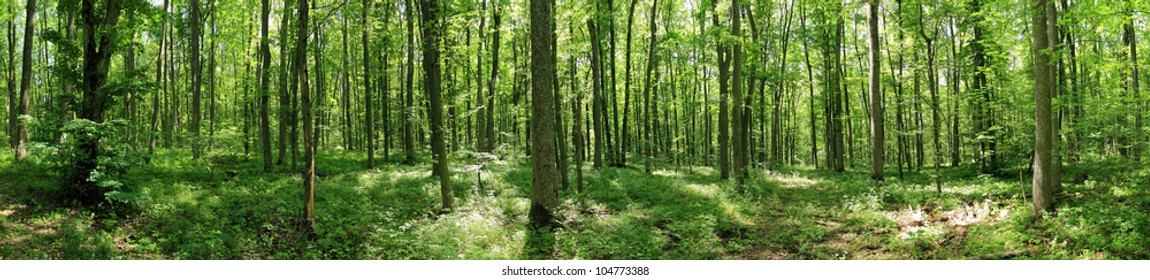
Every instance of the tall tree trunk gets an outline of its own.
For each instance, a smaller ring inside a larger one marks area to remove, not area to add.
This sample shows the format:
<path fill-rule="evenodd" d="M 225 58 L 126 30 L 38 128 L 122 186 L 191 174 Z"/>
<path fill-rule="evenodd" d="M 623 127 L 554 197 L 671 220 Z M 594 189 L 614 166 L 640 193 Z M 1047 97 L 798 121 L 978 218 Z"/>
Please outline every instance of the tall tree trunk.
<path fill-rule="evenodd" d="M 651 162 L 654 156 L 652 150 L 654 138 L 651 132 L 652 128 L 651 112 L 653 108 L 650 99 L 652 84 L 652 80 L 651 75 L 654 70 L 656 61 L 655 54 L 657 28 L 655 24 L 657 16 L 657 6 L 658 0 L 652 1 L 651 12 L 649 16 L 649 33 L 648 57 L 645 82 L 643 94 L 644 102 L 644 132 L 642 136 L 643 141 L 644 159 L 644 168 L 646 172 L 651 173 Z"/>
<path fill-rule="evenodd" d="M 109 105 L 113 103 L 112 96 L 100 89 L 105 85 L 117 35 L 115 27 L 119 21 L 122 3 L 118 0 L 110 0 L 105 3 L 103 13 L 97 13 L 94 0 L 82 0 L 80 14 L 83 27 L 83 93 L 81 104 L 80 117 L 97 123 L 103 122 Z M 70 181 L 74 184 L 69 195 L 84 204 L 93 205 L 104 200 L 104 192 L 95 183 L 87 180 L 98 165 L 100 137 L 77 137 L 78 148 L 85 154 L 74 163 L 75 170 Z M 107 30 L 97 39 L 96 30 Z M 26 51 L 26 68 L 30 59 Z M 28 31 L 32 29 L 30 22 Z"/>
<path fill-rule="evenodd" d="M 497 138 L 495 132 L 495 91 L 499 70 L 498 65 L 501 27 L 501 14 L 500 7 L 497 2 L 493 2 L 493 18 L 491 48 L 492 63 L 491 64 L 491 75 L 488 82 L 487 101 L 487 105 L 484 107 L 486 111 L 486 131 L 485 133 L 487 142 L 484 151 L 489 152 L 494 151 Z"/>
<path fill-rule="evenodd" d="M 277 117 L 278 121 L 278 142 L 277 140 L 278 154 L 276 164 L 281 165 L 285 164 L 287 159 L 287 149 L 290 118 L 289 113 L 291 109 L 290 99 L 288 89 L 288 79 L 290 64 L 288 61 L 288 56 L 290 51 L 288 33 L 290 22 L 291 0 L 285 0 L 284 6 L 281 12 L 281 19 L 279 39 L 281 56 L 278 74 L 279 76 L 279 92 Z"/>
<path fill-rule="evenodd" d="M 261 0 L 261 25 L 259 58 L 261 65 L 258 72 L 260 87 L 259 92 L 260 120 L 260 140 L 261 152 L 263 159 L 263 167 L 265 172 L 272 172 L 272 153 L 270 131 L 269 102 L 270 101 L 269 92 L 271 57 L 269 43 L 269 19 L 270 9 L 269 0 Z"/>
<path fill-rule="evenodd" d="M 29 116 L 31 80 L 32 74 L 32 51 L 34 44 L 34 22 L 36 14 L 36 0 L 28 0 L 26 4 L 26 22 L 24 31 L 22 69 L 21 73 L 20 102 L 18 111 L 20 116 Z M 28 125 L 27 121 L 21 120 L 17 120 L 15 157 L 16 161 L 21 161 L 28 157 L 27 145 L 28 139 Z"/>
<path fill-rule="evenodd" d="M 414 0 L 405 0 L 405 11 L 407 22 L 407 63 L 406 88 L 404 112 L 402 133 L 404 152 L 404 162 L 408 164 L 414 164 L 415 160 L 413 127 L 414 109 L 413 76 L 414 78 L 414 51 L 415 47 L 414 42 Z"/>
<path fill-rule="evenodd" d="M 744 105 L 743 86 L 743 58 L 741 42 L 736 40 L 732 45 L 732 88 L 731 92 L 733 101 L 733 120 L 731 128 L 733 132 L 732 146 L 734 146 L 734 150 L 732 153 L 737 190 L 740 194 L 744 192 L 744 181 L 748 172 L 745 168 L 747 155 L 748 150 L 746 144 Z M 741 37 L 741 13 L 740 0 L 732 0 L 731 4 L 732 16 L 732 23 L 731 36 L 737 39 Z"/>
<path fill-rule="evenodd" d="M 593 148 L 593 167 L 597 169 L 603 167 L 604 132 L 602 92 L 603 88 L 602 60 L 601 57 L 602 52 L 601 45 L 599 41 L 601 37 L 594 19 L 588 19 L 587 23 L 592 47 L 591 51 L 593 75 L 592 82 L 594 91 L 592 97 L 592 121 L 594 133 Z"/>
<path fill-rule="evenodd" d="M 443 108 L 443 102 L 441 97 L 439 49 L 439 41 L 442 23 L 439 13 L 439 2 L 434 0 L 422 0 L 421 5 L 421 30 L 422 37 L 421 42 L 423 54 L 422 66 L 424 71 L 424 85 L 430 104 L 429 113 L 432 151 L 436 160 L 435 168 L 440 180 L 443 209 L 450 211 L 453 207 L 453 198 L 451 192 L 450 177 L 445 142 L 442 112 Z M 553 94 L 548 90 L 541 93 L 545 95 Z M 543 155 L 548 155 L 553 153 L 539 153 Z M 553 140 L 553 138 L 541 138 L 547 140 Z"/>
<path fill-rule="evenodd" d="M 552 102 L 552 88 L 555 69 L 554 52 L 554 33 L 555 21 L 553 13 L 554 0 L 531 1 L 531 46 L 532 102 L 531 129 L 535 137 L 532 145 L 533 155 L 554 155 L 555 145 L 552 128 L 555 120 Z M 532 224 L 539 226 L 551 225 L 553 216 L 552 212 L 559 202 L 554 190 L 559 176 L 554 156 L 536 156 L 531 158 L 534 176 L 532 181 L 531 204 L 529 216 Z"/>
<path fill-rule="evenodd" d="M 626 166 L 626 157 L 630 136 L 629 115 L 631 100 L 631 94 L 632 90 L 631 86 L 632 48 L 632 38 L 634 15 L 637 0 L 631 0 L 628 15 L 625 54 L 626 58 L 624 76 L 624 107 L 622 121 L 622 127 L 619 160 L 619 166 Z"/>
<path fill-rule="evenodd" d="M 164 75 L 164 52 L 167 44 L 166 40 L 167 34 L 167 13 L 168 1 L 164 0 L 163 7 L 165 8 L 161 14 L 162 20 L 160 39 L 157 51 L 156 84 L 162 84 Z M 152 111 L 150 128 L 151 134 L 149 142 L 149 155 L 154 155 L 156 148 L 158 139 L 160 136 L 158 129 L 160 113 L 162 91 L 153 92 L 152 105 Z M 265 9 L 267 0 L 263 0 Z"/>
<path fill-rule="evenodd" d="M 1053 154 L 1053 143 L 1051 107 L 1051 96 L 1054 90 L 1050 80 L 1052 76 L 1051 54 L 1047 50 L 1049 46 L 1047 26 L 1048 22 L 1046 8 L 1049 4 L 1048 0 L 1032 0 L 1031 5 L 1031 29 L 1032 33 L 1035 76 L 1035 87 L 1036 143 L 1033 170 L 1033 203 L 1035 215 L 1041 218 L 1043 213 L 1053 210 L 1054 200 L 1052 188 L 1058 179 L 1053 176 L 1054 166 L 1057 162 Z"/>
<path fill-rule="evenodd" d="M 16 39 L 15 30 L 15 20 L 9 20 L 6 25 L 7 29 L 8 56 L 7 58 L 6 81 L 8 98 L 6 103 L 8 116 L 7 125 L 5 129 L 9 137 L 9 147 L 15 150 L 17 142 L 17 117 L 19 109 L 17 105 L 15 78 L 15 43 Z M 11 15 L 15 15 L 14 9 L 15 1 L 7 1 L 7 14 Z"/>
<path fill-rule="evenodd" d="M 719 97 L 718 136 L 720 176 L 724 180 L 729 178 L 730 174 L 730 161 L 729 157 L 730 141 L 730 132 L 728 98 L 728 80 L 730 63 L 730 59 L 727 47 L 722 41 L 721 38 L 717 38 L 716 44 L 717 48 L 718 71 Z M 711 6 L 713 23 L 716 28 L 720 27 L 719 16 L 714 7 L 716 4 Z"/>
<path fill-rule="evenodd" d="M 1134 123 L 1130 155 L 1136 160 L 1140 160 L 1142 141 L 1142 114 L 1140 94 L 1140 80 L 1137 51 L 1137 37 L 1134 26 L 1134 16 L 1133 5 L 1130 0 L 1126 0 L 1127 18 L 1123 25 L 1123 40 L 1128 50 L 1130 69 L 1130 73 L 1128 77 L 1129 87 L 1132 95 L 1128 106 L 1133 106 Z M 1047 17 L 1053 20 L 1053 11 L 1049 11 Z M 1051 30 L 1056 30 L 1055 26 L 1051 26 Z M 1050 40 L 1058 40 L 1052 37 Z"/>
<path fill-rule="evenodd" d="M 934 67 L 935 51 L 933 43 L 937 35 L 932 36 L 928 36 L 924 19 L 920 16 L 919 21 L 919 32 L 925 43 L 927 52 L 927 75 L 929 80 L 927 82 L 931 97 L 931 118 L 934 152 L 934 157 L 933 161 L 934 167 L 934 184 L 938 193 L 941 194 L 941 175 L 940 166 L 942 159 L 942 147 L 940 141 L 941 140 L 940 127 L 941 119 L 939 113 L 938 81 Z"/>
<path fill-rule="evenodd" d="M 809 104 L 809 117 L 811 152 L 810 154 L 812 163 L 815 169 L 819 169 L 817 131 L 817 127 L 815 109 L 815 102 L 816 98 L 814 92 L 813 67 L 810 60 L 809 36 L 804 36 L 803 42 L 804 60 L 808 78 Z M 806 11 L 800 11 L 802 28 L 807 32 L 806 17 Z"/>
<path fill-rule="evenodd" d="M 372 92 L 371 88 L 370 47 L 370 30 L 372 27 L 369 23 L 369 14 L 371 10 L 371 1 L 363 0 L 362 5 L 362 19 L 361 24 L 363 28 L 362 34 L 363 50 L 363 76 L 365 107 L 365 134 L 367 138 L 366 148 L 368 168 L 375 169 L 375 135 L 374 126 Z"/>
<path fill-rule="evenodd" d="M 582 164 L 584 160 L 583 155 L 584 145 L 582 131 L 582 124 L 583 120 L 582 113 L 582 93 L 576 89 L 577 80 L 576 55 L 571 55 L 569 59 L 569 81 L 570 91 L 569 95 L 574 96 L 572 103 L 572 138 L 575 151 L 573 154 L 575 164 L 577 192 L 584 193 L 583 184 Z M 569 27 L 571 38 L 574 38 L 574 29 Z"/>
<path fill-rule="evenodd" d="M 305 166 L 303 174 L 303 184 L 305 191 L 305 203 L 304 210 L 309 232 L 314 229 L 314 203 L 316 180 L 316 169 L 315 165 L 316 147 L 313 137 L 313 118 L 309 82 L 307 56 L 310 20 L 308 0 L 300 0 L 297 7 L 298 13 L 296 50 L 294 54 L 298 78 L 303 120 L 303 139 L 305 147 L 304 158 Z"/>
<path fill-rule="evenodd" d="M 194 159 L 199 159 L 203 153 L 202 140 L 200 136 L 200 126 L 202 117 L 201 106 L 201 91 L 202 69 L 200 47 L 202 33 L 201 29 L 200 0 L 190 0 L 190 30 L 191 34 L 189 51 L 191 70 L 191 90 L 192 94 L 190 131 L 192 138 L 192 150 Z"/>
<path fill-rule="evenodd" d="M 869 89 L 871 114 L 870 115 L 871 124 L 870 131 L 872 142 L 871 148 L 872 152 L 871 157 L 871 178 L 876 181 L 884 181 L 884 175 L 883 171 L 885 154 L 884 147 L 885 142 L 883 101 L 881 90 L 880 39 L 878 23 L 879 17 L 878 11 L 881 0 L 870 0 L 868 3 L 868 23 L 870 50 L 870 58 Z"/>

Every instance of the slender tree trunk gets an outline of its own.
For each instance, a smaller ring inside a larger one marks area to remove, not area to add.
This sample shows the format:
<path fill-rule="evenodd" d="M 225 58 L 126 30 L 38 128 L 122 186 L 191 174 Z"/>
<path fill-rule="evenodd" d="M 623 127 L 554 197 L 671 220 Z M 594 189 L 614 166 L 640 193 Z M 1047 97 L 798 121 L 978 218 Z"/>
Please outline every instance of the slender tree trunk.
<path fill-rule="evenodd" d="M 405 10 L 407 22 L 406 24 L 408 37 L 407 48 L 407 61 L 406 90 L 404 111 L 403 132 L 404 162 L 408 164 L 415 164 L 415 159 L 413 127 L 414 110 L 413 86 L 414 68 L 414 51 L 415 47 L 414 38 L 414 0 L 405 0 Z"/>
<path fill-rule="evenodd" d="M 625 54 L 626 58 L 624 76 L 624 106 L 622 124 L 622 128 L 619 159 L 619 166 L 626 166 L 626 160 L 627 148 L 630 140 L 629 121 L 631 98 L 631 83 L 632 77 L 631 73 L 632 61 L 632 35 L 633 29 L 634 13 L 637 2 L 636 0 L 631 0 L 628 15 Z"/>
<path fill-rule="evenodd" d="M 593 19 L 588 19 L 587 23 L 592 47 L 591 51 L 593 75 L 592 82 L 594 91 L 592 97 L 592 120 L 594 133 L 593 148 L 593 167 L 597 169 L 603 167 L 604 132 L 602 92 L 603 88 L 602 60 L 601 57 L 602 50 L 599 40 L 601 36 Z"/>
<path fill-rule="evenodd" d="M 583 184 L 582 164 L 584 160 L 583 155 L 584 146 L 581 123 L 583 122 L 582 117 L 582 93 L 576 89 L 577 80 L 576 55 L 571 55 L 569 59 L 569 82 L 570 90 L 569 95 L 573 96 L 572 105 L 572 137 L 574 148 L 573 155 L 575 164 L 577 192 L 584 193 Z M 574 29 L 569 27 L 571 38 L 574 38 Z"/>
<path fill-rule="evenodd" d="M 643 150 L 645 151 L 644 162 L 644 168 L 646 172 L 651 173 L 651 162 L 654 156 L 653 147 L 654 136 L 651 132 L 652 129 L 651 118 L 652 105 L 650 99 L 652 84 L 652 80 L 651 75 L 654 70 L 656 60 L 655 56 L 657 28 L 655 24 L 658 13 L 657 6 L 658 0 L 652 1 L 652 8 L 649 17 L 649 37 L 647 69 L 643 95 L 644 101 L 644 117 Z"/>
<path fill-rule="evenodd" d="M 278 149 L 277 165 L 282 165 L 286 163 L 289 127 L 290 120 L 289 113 L 291 107 L 288 89 L 288 79 L 290 64 L 288 60 L 290 49 L 288 42 L 288 32 L 290 24 L 291 0 L 286 0 L 282 12 L 280 28 L 280 54 L 281 56 L 278 74 L 279 74 L 279 85 L 278 111 L 277 115 L 279 130 L 277 145 Z"/>
<path fill-rule="evenodd" d="M 729 160 L 730 139 L 729 132 L 730 132 L 728 100 L 728 73 L 730 65 L 730 59 L 727 47 L 719 37 L 716 46 L 718 47 L 717 56 L 719 71 L 719 99 L 718 136 L 720 176 L 724 180 L 729 178 L 730 174 L 730 158 Z M 719 15 L 715 12 L 713 4 L 712 13 L 713 25 L 717 28 L 720 26 Z"/>
<path fill-rule="evenodd" d="M 371 10 L 371 1 L 363 0 L 362 5 L 362 19 L 361 24 L 363 27 L 362 35 L 363 49 L 363 76 L 365 107 L 365 128 L 367 155 L 367 163 L 369 169 L 375 169 L 375 135 L 374 126 L 372 92 L 371 84 L 370 51 L 370 37 L 371 25 L 369 25 L 369 14 Z"/>
<path fill-rule="evenodd" d="M 501 26 L 501 14 L 498 3 L 493 2 L 493 12 L 492 39 L 490 44 L 492 60 L 491 67 L 491 75 L 488 84 L 486 112 L 486 131 L 485 133 L 487 142 L 484 151 L 489 152 L 493 151 L 496 145 L 495 122 L 495 91 L 499 70 L 498 64 L 499 60 L 499 53 Z"/>
<path fill-rule="evenodd" d="M 298 11 L 296 51 L 294 55 L 298 78 L 303 120 L 303 139 L 305 147 L 304 159 L 305 165 L 303 176 L 303 184 L 305 191 L 305 205 L 304 210 L 309 232 L 314 230 L 315 224 L 314 202 L 316 181 L 316 171 L 315 162 L 316 152 L 313 131 L 313 118 L 309 83 L 307 55 L 310 19 L 308 0 L 299 0 L 297 9 Z"/>
<path fill-rule="evenodd" d="M 883 171 L 885 154 L 884 149 L 885 142 L 883 102 L 881 92 L 880 39 L 878 21 L 879 19 L 878 6 L 881 5 L 880 0 L 870 0 L 868 7 L 868 22 L 870 50 L 870 63 L 869 88 L 871 115 L 871 127 L 870 132 L 872 140 L 871 169 L 872 173 L 871 178 L 876 181 L 884 181 L 884 175 Z"/>

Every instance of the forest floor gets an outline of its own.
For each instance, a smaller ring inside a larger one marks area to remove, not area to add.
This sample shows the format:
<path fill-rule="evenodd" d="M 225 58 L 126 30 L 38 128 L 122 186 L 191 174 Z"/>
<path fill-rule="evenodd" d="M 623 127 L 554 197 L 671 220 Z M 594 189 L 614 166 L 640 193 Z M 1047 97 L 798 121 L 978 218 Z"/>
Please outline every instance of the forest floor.
<path fill-rule="evenodd" d="M 522 160 L 494 161 L 478 168 L 470 156 L 457 155 L 452 161 L 455 210 L 447 213 L 432 210 L 440 207 L 438 182 L 430 176 L 430 164 L 403 165 L 396 162 L 381 162 L 378 169 L 366 170 L 362 154 L 324 151 L 319 158 L 314 235 L 301 229 L 303 185 L 297 172 L 264 173 L 257 158 L 215 156 L 193 162 L 185 152 L 162 151 L 147 165 L 133 169 L 123 183 L 136 185 L 147 198 L 135 212 L 114 215 L 98 214 L 61 202 L 59 173 L 44 163 L 13 164 L 9 153 L 0 159 L 0 259 L 513 259 L 534 258 L 579 259 L 1150 259 L 1150 170 L 1124 160 L 1095 161 L 1063 168 L 1064 195 L 1059 197 L 1057 211 L 1036 222 L 1028 199 L 1030 176 L 1000 178 L 979 174 L 971 167 L 943 168 L 941 194 L 932 185 L 929 165 L 900 179 L 896 169 L 888 168 L 888 180 L 879 186 L 860 170 L 841 173 L 800 168 L 771 172 L 753 171 L 744 194 L 737 194 L 731 181 L 721 180 L 714 168 L 663 165 L 648 175 L 640 169 L 584 168 L 585 193 L 576 193 L 574 184 L 559 193 L 562 201 L 556 215 L 561 225 L 551 234 L 526 229 L 531 176 L 529 164 Z M 477 172 L 482 172 L 482 185 L 477 184 Z"/>

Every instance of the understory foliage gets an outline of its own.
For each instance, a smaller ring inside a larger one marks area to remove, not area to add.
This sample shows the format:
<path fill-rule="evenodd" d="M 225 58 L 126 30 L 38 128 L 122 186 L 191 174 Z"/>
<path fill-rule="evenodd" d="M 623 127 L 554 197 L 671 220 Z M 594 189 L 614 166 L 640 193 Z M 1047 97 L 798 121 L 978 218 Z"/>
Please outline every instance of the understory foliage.
<path fill-rule="evenodd" d="M 0 172 L 0 259 L 528 259 L 532 239 L 548 238 L 553 247 L 543 249 L 547 257 L 559 259 L 1142 259 L 1150 257 L 1150 217 L 1146 213 L 1150 195 L 1136 184 L 1150 178 L 1149 168 L 1127 161 L 1100 161 L 1064 170 L 1068 175 L 1093 174 L 1085 182 L 1068 184 L 1057 211 L 1036 223 L 1018 180 L 973 175 L 976 167 L 948 169 L 942 195 L 934 192 L 929 173 L 911 173 L 905 179 L 891 178 L 881 186 L 869 181 L 865 171 L 840 173 L 799 169 L 752 173 L 744 195 L 737 195 L 732 182 L 718 179 L 712 167 L 657 167 L 651 175 L 629 168 L 585 169 L 586 193 L 560 190 L 563 200 L 556 213 L 558 228 L 544 237 L 527 229 L 531 172 L 525 162 L 494 160 L 480 170 L 454 164 L 453 192 L 458 202 L 455 212 L 431 212 L 439 203 L 439 189 L 428 162 L 410 166 L 386 163 L 378 170 L 361 171 L 363 159 L 352 153 L 329 151 L 319 161 L 314 240 L 299 227 L 299 175 L 263 172 L 260 165 L 241 156 L 214 153 L 202 161 L 191 161 L 187 151 L 163 151 L 146 164 L 114 178 L 139 190 L 138 214 L 118 216 L 95 215 L 89 210 L 60 207 L 53 197 L 62 187 L 57 180 L 44 177 L 50 165 L 13 166 Z M 457 153 L 452 162 L 469 162 L 475 159 Z M 108 162 L 107 173 L 119 163 Z M 479 187 L 476 171 L 484 183 Z"/>

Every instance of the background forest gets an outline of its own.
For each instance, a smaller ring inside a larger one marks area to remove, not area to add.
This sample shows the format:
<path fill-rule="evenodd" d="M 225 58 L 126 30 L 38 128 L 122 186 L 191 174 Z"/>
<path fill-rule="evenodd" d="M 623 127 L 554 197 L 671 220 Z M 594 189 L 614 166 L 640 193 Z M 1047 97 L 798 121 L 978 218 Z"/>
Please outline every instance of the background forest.
<path fill-rule="evenodd" d="M 259 0 L 4 0 L 0 70 L 6 125 L 0 135 L 12 152 L 0 154 L 0 259 L 1143 259 L 1150 258 L 1150 171 L 1145 162 L 1146 131 L 1139 35 L 1147 33 L 1147 1 L 1009 0 Z"/>

